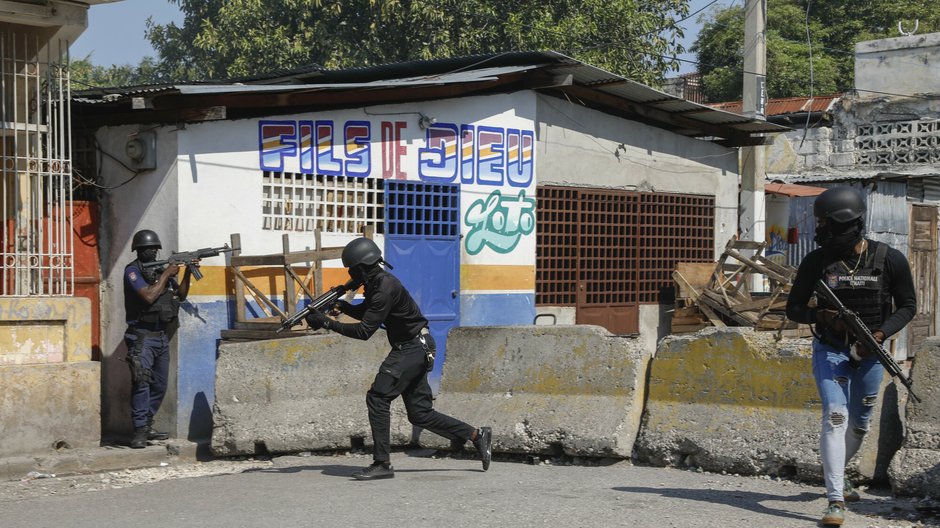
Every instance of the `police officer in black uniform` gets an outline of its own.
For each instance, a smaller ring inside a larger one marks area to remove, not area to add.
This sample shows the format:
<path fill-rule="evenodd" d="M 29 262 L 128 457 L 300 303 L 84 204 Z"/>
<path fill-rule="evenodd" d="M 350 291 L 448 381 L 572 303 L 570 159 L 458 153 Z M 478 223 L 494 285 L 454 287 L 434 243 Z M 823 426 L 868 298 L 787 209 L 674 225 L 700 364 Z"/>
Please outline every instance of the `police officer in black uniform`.
<path fill-rule="evenodd" d="M 384 325 L 392 348 L 381 366 L 367 395 L 367 404 L 374 445 L 373 464 L 351 476 L 359 480 L 370 480 L 394 477 L 394 471 L 390 463 L 390 403 L 400 395 L 404 399 L 409 422 L 449 439 L 462 442 L 471 441 L 480 453 L 484 472 L 488 469 L 491 459 L 491 429 L 487 427 L 475 428 L 459 420 L 435 411 L 432 407 L 432 393 L 427 380 L 427 372 L 432 369 L 436 347 L 434 340 L 428 330 L 428 322 L 411 296 L 398 279 L 381 266 L 384 262 L 379 248 L 371 239 L 357 237 L 343 249 L 342 260 L 352 278 L 363 282 L 365 289 L 365 302 L 355 305 L 340 300 L 334 308 L 360 321 L 352 324 L 341 323 L 314 309 L 305 319 L 312 329 L 325 328 L 349 337 L 368 340 L 380 326 Z"/>
<path fill-rule="evenodd" d="M 829 504 L 821 520 L 822 525 L 841 525 L 844 519 L 845 502 L 859 500 L 858 493 L 845 477 L 845 466 L 858 450 L 869 426 L 883 376 L 884 369 L 874 352 L 857 347 L 834 309 L 822 300 L 815 308 L 809 305 L 817 281 L 822 278 L 844 304 L 859 315 L 879 343 L 901 330 L 916 315 L 915 289 L 909 264 L 903 254 L 887 245 L 863 237 L 865 204 L 860 192 L 851 187 L 840 186 L 826 190 L 815 200 L 816 234 L 815 240 L 820 247 L 807 255 L 800 265 L 787 300 L 787 316 L 796 322 L 814 324 L 813 357 L 813 373 L 823 406 L 823 414 L 820 450 Z"/>
<path fill-rule="evenodd" d="M 140 264 L 155 261 L 158 251 L 162 246 L 157 234 L 150 230 L 141 230 L 134 234 L 131 249 L 137 252 L 137 259 L 127 265 L 124 271 L 124 294 L 126 317 L 128 327 L 124 337 L 128 352 L 126 360 L 130 367 L 132 382 L 131 408 L 134 433 L 130 446 L 134 448 L 145 448 L 148 440 L 164 440 L 168 438 L 168 433 L 156 431 L 153 427 L 153 417 L 158 411 L 166 392 L 169 372 L 169 339 L 167 329 L 177 318 L 179 303 L 185 299 L 188 293 L 191 275 L 188 266 L 180 283 L 176 279 L 180 265 L 172 264 L 161 270 L 154 267 L 145 268 Z"/>

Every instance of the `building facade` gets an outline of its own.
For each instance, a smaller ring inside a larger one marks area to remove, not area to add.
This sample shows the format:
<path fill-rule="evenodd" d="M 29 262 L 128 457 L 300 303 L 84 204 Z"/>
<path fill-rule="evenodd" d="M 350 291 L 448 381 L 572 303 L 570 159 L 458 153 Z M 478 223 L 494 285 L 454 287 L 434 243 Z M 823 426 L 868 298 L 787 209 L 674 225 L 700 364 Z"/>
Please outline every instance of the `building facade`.
<path fill-rule="evenodd" d="M 446 356 L 446 332 L 454 326 L 531 325 L 544 313 L 558 324 L 597 323 L 616 333 L 640 333 L 652 347 L 664 332 L 675 261 L 712 260 L 737 229 L 737 146 L 761 141 L 755 133 L 780 131 L 777 127 L 686 102 L 555 53 L 521 53 L 409 63 L 335 72 L 320 70 L 229 85 L 168 86 L 82 93 L 76 101 L 98 149 L 100 185 L 113 188 L 102 195 L 103 351 L 105 429 L 127 429 L 127 370 L 123 363 L 123 313 L 121 277 L 134 232 L 145 227 L 159 232 L 165 250 L 218 246 L 239 233 L 243 256 L 281 253 L 286 233 L 292 249 L 322 247 L 340 247 L 370 227 L 397 275 L 414 294 L 444 349 L 431 376 L 438 381 Z M 215 356 L 220 330 L 231 327 L 235 308 L 231 275 L 222 256 L 202 261 L 203 280 L 193 283 L 173 344 L 175 373 L 161 421 L 179 436 L 208 437 L 211 425 Z M 265 296 L 284 296 L 283 270 L 254 271 Z M 339 261 L 326 262 L 320 291 L 348 278 Z M 132 140 L 153 148 L 150 159 L 131 160 L 121 155 Z M 246 311 L 263 316 L 260 305 L 249 302 Z"/>

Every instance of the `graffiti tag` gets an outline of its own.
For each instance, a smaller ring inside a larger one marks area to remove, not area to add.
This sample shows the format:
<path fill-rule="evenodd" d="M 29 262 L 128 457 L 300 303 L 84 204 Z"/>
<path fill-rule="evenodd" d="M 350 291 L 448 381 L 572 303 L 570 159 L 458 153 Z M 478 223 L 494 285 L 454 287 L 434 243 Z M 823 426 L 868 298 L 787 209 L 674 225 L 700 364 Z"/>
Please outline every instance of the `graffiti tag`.
<path fill-rule="evenodd" d="M 533 232 L 535 225 L 535 199 L 525 198 L 525 191 L 520 191 L 518 196 L 502 196 L 499 190 L 495 190 L 486 198 L 475 201 L 469 208 L 463 221 L 470 228 L 465 240 L 465 248 L 470 255 L 478 254 L 485 246 L 499 253 L 509 253 L 515 248 L 522 236 Z"/>

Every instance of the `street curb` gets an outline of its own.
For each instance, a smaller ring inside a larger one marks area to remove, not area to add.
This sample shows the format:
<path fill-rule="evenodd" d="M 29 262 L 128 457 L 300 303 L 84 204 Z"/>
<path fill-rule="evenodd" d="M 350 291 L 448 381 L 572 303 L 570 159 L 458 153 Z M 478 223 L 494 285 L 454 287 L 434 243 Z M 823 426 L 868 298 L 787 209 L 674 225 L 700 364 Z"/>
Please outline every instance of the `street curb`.
<path fill-rule="evenodd" d="M 195 462 L 209 459 L 208 440 L 201 443 L 175 439 L 164 442 L 157 442 L 142 449 L 132 449 L 128 447 L 111 445 L 92 448 L 63 450 L 4 458 L 0 458 L 0 481 L 80 474 L 98 473 L 118 470 L 160 466 L 163 463 Z"/>

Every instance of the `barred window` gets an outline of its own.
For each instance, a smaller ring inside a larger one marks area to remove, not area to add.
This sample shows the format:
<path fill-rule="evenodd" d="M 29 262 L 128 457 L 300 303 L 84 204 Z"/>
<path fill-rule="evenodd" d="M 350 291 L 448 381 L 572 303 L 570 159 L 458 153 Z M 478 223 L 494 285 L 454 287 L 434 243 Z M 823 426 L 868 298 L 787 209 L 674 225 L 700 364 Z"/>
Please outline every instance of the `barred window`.
<path fill-rule="evenodd" d="M 558 306 L 624 306 L 648 303 L 669 302 L 668 296 L 672 289 L 672 272 L 678 262 L 712 262 L 714 258 L 714 197 L 663 193 L 647 193 L 562 187 L 539 187 L 537 209 L 536 304 Z"/>
<path fill-rule="evenodd" d="M 384 219 L 383 180 L 379 178 L 365 178 L 265 171 L 262 176 L 262 213 L 264 230 L 304 232 L 318 230 L 335 233 L 360 233 L 365 226 L 374 226 L 376 233 L 383 233 Z"/>

